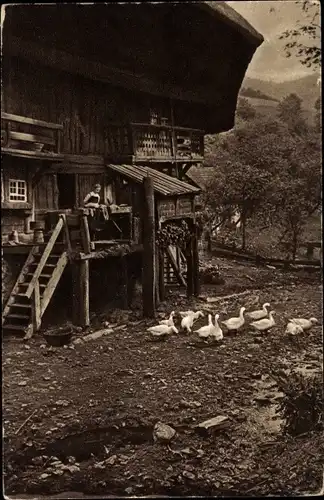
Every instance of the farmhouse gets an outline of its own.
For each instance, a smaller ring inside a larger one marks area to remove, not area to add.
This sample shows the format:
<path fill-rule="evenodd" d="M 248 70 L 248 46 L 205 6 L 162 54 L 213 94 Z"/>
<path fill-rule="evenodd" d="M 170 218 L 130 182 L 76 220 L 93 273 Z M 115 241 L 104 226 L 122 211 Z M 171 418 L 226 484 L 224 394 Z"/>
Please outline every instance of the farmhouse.
<path fill-rule="evenodd" d="M 199 167 L 204 159 L 204 134 L 225 131 L 233 127 L 238 93 L 248 65 L 263 39 L 243 18 L 223 2 L 172 3 L 157 3 L 14 5 L 6 6 L 3 30 L 3 66 L 1 130 L 2 152 L 1 191 L 2 213 L 2 252 L 5 288 L 3 299 L 3 329 L 30 337 L 41 325 L 44 314 L 56 292 L 67 293 L 66 285 L 60 290 L 59 284 L 68 274 L 74 324 L 89 325 L 89 299 L 92 293 L 91 274 L 94 261 L 100 261 L 102 282 L 106 283 L 105 297 L 107 301 L 119 294 L 122 307 L 128 307 L 132 299 L 130 282 L 142 275 L 144 315 L 153 316 L 157 302 L 163 299 L 165 286 L 172 279 L 187 287 L 188 295 L 199 293 L 197 242 L 195 220 L 195 199 L 200 190 L 183 179 L 192 166 Z M 91 193 L 95 184 L 101 184 L 94 196 L 99 205 L 94 208 L 83 203 L 86 195 Z"/>

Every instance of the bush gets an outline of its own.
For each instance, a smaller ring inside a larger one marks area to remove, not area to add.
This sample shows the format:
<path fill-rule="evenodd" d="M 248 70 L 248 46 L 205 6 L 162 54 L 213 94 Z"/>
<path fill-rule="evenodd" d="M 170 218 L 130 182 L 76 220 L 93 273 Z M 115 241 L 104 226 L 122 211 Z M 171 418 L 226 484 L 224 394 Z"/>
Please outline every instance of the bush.
<path fill-rule="evenodd" d="M 293 436 L 304 434 L 309 432 L 321 430 L 322 426 L 323 396 L 323 384 L 320 376 L 309 377 L 296 373 L 290 373 L 289 378 L 275 377 L 280 390 L 285 394 L 280 403 L 279 411 L 284 421 L 284 432 Z"/>

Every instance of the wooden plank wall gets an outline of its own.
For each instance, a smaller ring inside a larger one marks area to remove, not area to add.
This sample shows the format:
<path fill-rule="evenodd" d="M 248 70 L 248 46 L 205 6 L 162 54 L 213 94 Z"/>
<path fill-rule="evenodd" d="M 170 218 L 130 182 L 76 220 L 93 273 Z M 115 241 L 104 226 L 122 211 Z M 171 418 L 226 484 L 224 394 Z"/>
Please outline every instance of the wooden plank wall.
<path fill-rule="evenodd" d="M 59 73 L 53 69 L 39 66 L 35 67 L 27 61 L 12 57 L 5 61 L 6 70 L 3 74 L 3 108 L 6 112 L 26 116 L 37 119 L 63 124 L 64 128 L 62 144 L 62 152 L 70 154 L 86 154 L 103 155 L 108 144 L 105 140 L 104 130 L 107 123 L 135 122 L 150 123 L 150 110 L 156 110 L 160 116 L 165 116 L 170 121 L 170 103 L 168 99 L 138 92 L 134 92 L 63 72 Z M 188 103 L 177 103 L 174 103 L 175 109 L 176 124 L 184 126 L 197 126 L 197 108 Z"/>
<path fill-rule="evenodd" d="M 149 111 L 153 100 L 141 93 L 135 93 L 76 76 L 65 73 L 59 74 L 50 68 L 40 67 L 36 68 L 26 61 L 10 58 L 10 63 L 6 63 L 7 71 L 4 75 L 3 83 L 4 91 L 4 110 L 9 113 L 17 114 L 56 123 L 60 123 L 64 126 L 62 146 L 62 152 L 70 154 L 104 154 L 105 146 L 104 132 L 105 124 L 109 122 L 149 121 Z M 163 98 L 161 102 L 165 104 Z"/>
<path fill-rule="evenodd" d="M 35 209 L 42 210 L 46 209 L 50 210 L 54 210 L 58 208 L 57 202 L 58 198 L 57 191 L 56 178 L 56 174 L 44 174 L 41 178 L 36 186 L 34 190 L 35 202 Z"/>

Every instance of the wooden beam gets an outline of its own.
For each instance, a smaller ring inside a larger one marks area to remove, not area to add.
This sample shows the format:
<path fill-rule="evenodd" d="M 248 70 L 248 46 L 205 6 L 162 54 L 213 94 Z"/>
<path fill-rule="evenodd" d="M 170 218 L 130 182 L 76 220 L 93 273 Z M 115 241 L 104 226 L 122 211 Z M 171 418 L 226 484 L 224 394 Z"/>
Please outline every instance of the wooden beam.
<path fill-rule="evenodd" d="M 186 254 L 187 266 L 187 296 L 189 297 L 193 295 L 193 266 L 192 243 L 191 241 L 187 248 Z"/>
<path fill-rule="evenodd" d="M 25 150 L 16 149 L 4 147 L 1 149 L 1 153 L 24 158 L 32 158 L 42 160 L 50 160 L 50 161 L 63 159 L 63 155 L 55 153 L 47 152 L 40 152 Z"/>
<path fill-rule="evenodd" d="M 186 286 L 186 283 L 183 277 L 177 264 L 177 260 L 174 257 L 170 248 L 168 247 L 166 250 L 166 254 L 176 275 L 179 282 L 184 286 Z"/>
<path fill-rule="evenodd" d="M 38 127 L 40 127 L 59 130 L 63 130 L 63 125 L 34 119 L 27 117 L 8 113 L 4 112 L 1 112 L 1 119 L 8 121 L 12 121 L 20 123 L 34 125 Z"/>
<path fill-rule="evenodd" d="M 53 295 L 57 285 L 59 281 L 68 262 L 67 253 L 63 252 L 58 261 L 50 279 L 48 282 L 46 287 L 44 291 L 41 303 L 41 315 L 42 317 Z"/>
<path fill-rule="evenodd" d="M 127 257 L 125 256 L 121 256 L 120 261 L 120 293 L 121 305 L 121 309 L 128 309 L 129 305 L 128 286 L 128 266 Z"/>
<path fill-rule="evenodd" d="M 89 298 L 89 260 L 80 261 L 80 292 L 79 290 L 80 296 L 80 306 L 79 325 L 85 327 L 90 325 L 90 321 Z"/>
<path fill-rule="evenodd" d="M 9 139 L 15 140 L 17 141 L 30 142 L 34 143 L 36 142 L 43 143 L 48 145 L 55 146 L 55 140 L 52 138 L 26 133 L 11 131 L 9 133 Z"/>
<path fill-rule="evenodd" d="M 72 265 L 72 290 L 73 300 L 72 321 L 74 325 L 85 327 L 90 325 L 89 298 L 89 260 L 83 260 L 77 262 Z"/>
<path fill-rule="evenodd" d="M 34 332 L 38 331 L 41 325 L 41 313 L 40 296 L 40 292 L 39 281 L 37 280 L 34 287 L 32 299 L 32 314 L 33 332 Z"/>
<path fill-rule="evenodd" d="M 57 238 L 60 233 L 63 226 L 63 221 L 61 217 L 60 217 L 58 222 L 45 248 L 32 278 L 25 294 L 28 298 L 31 297 L 32 292 L 35 284 L 38 279 L 49 256 L 57 239 Z"/>
<path fill-rule="evenodd" d="M 72 248 L 69 230 L 69 227 L 68 227 L 66 214 L 61 214 L 64 224 L 64 236 L 65 242 L 67 249 L 69 257 L 70 256 L 72 252 Z"/>
<path fill-rule="evenodd" d="M 160 300 L 163 301 L 165 300 L 165 289 L 164 262 L 164 253 L 162 249 L 161 248 L 158 255 L 159 257 L 159 272 L 158 277 L 159 275 L 159 292 Z"/>
<path fill-rule="evenodd" d="M 155 248 L 156 250 L 155 241 L 155 215 L 153 179 L 148 175 L 143 182 L 145 200 L 144 225 L 144 231 L 143 244 L 144 248 L 143 265 L 143 313 L 144 317 L 155 317 L 155 309 L 156 305 L 155 300 Z"/>
<path fill-rule="evenodd" d="M 194 232 L 192 240 L 192 252 L 193 266 L 193 292 L 194 296 L 198 297 L 200 294 L 200 290 L 199 269 L 199 260 L 198 243 L 197 228 L 195 224 L 194 227 Z"/>
<path fill-rule="evenodd" d="M 89 228 L 88 219 L 89 218 L 85 215 L 81 215 L 80 213 L 81 221 L 81 233 L 82 245 L 84 252 L 88 254 L 91 253 L 91 240 Z"/>

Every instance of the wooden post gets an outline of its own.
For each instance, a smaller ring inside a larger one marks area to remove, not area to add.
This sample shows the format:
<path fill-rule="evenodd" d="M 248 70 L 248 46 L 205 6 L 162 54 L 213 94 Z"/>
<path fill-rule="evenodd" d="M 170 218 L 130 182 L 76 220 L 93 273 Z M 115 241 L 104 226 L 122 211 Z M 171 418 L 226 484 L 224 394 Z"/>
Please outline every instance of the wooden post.
<path fill-rule="evenodd" d="M 67 250 L 69 257 L 72 252 L 72 249 L 70 237 L 69 230 L 67 222 L 66 214 L 60 214 L 61 218 L 62 217 L 64 224 L 64 237 Z"/>
<path fill-rule="evenodd" d="M 81 216 L 81 236 L 83 249 L 85 253 L 90 253 L 91 251 L 91 241 L 87 215 L 83 214 Z"/>
<path fill-rule="evenodd" d="M 129 304 L 128 285 L 128 273 L 127 256 L 121 256 L 120 261 L 120 287 L 121 305 L 121 309 L 128 309 Z"/>
<path fill-rule="evenodd" d="M 195 297 L 199 296 L 200 292 L 199 270 L 199 261 L 198 242 L 197 227 L 198 226 L 194 225 L 194 232 L 192 240 L 192 249 L 193 271 L 193 292 Z"/>
<path fill-rule="evenodd" d="M 159 274 L 158 272 L 159 280 L 159 292 L 160 300 L 163 301 L 165 300 L 165 286 L 164 267 L 164 253 L 163 249 L 160 249 L 159 254 Z"/>
<path fill-rule="evenodd" d="M 82 260 L 72 265 L 72 275 L 73 297 L 73 311 L 72 318 L 73 324 L 84 327 L 90 325 L 89 302 L 89 260 Z"/>
<path fill-rule="evenodd" d="M 158 307 L 160 303 L 160 295 L 159 276 L 159 249 L 158 245 L 156 245 L 155 254 L 155 278 L 156 276 L 155 283 L 155 295 L 156 307 Z"/>
<path fill-rule="evenodd" d="M 41 315 L 40 296 L 40 292 L 39 281 L 38 278 L 35 284 L 33 292 L 32 309 L 32 314 L 33 332 L 38 331 L 41 325 Z"/>
<path fill-rule="evenodd" d="M 143 246 L 143 313 L 144 317 L 155 317 L 155 215 L 154 198 L 153 179 L 148 176 L 143 181 L 145 200 L 144 225 Z"/>
<path fill-rule="evenodd" d="M 187 269 L 187 296 L 189 297 L 193 295 L 193 258 L 192 245 L 192 241 L 191 241 L 188 246 L 186 251 Z"/>

